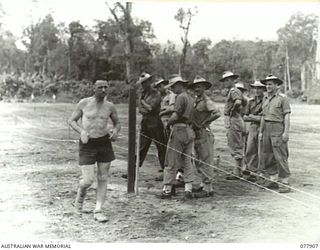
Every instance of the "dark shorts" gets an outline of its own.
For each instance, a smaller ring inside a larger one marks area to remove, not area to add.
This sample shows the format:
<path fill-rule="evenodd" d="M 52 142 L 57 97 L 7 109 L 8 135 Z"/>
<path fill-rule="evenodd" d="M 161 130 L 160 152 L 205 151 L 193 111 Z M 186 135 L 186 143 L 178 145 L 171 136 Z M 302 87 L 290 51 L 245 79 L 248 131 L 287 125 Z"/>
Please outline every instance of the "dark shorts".
<path fill-rule="evenodd" d="M 114 161 L 115 157 L 112 146 L 111 141 L 109 138 L 109 134 L 99 138 L 93 138 L 89 139 L 88 143 L 84 144 L 80 141 L 79 144 L 79 165 L 92 165 L 96 163 L 97 162 L 109 162 Z"/>

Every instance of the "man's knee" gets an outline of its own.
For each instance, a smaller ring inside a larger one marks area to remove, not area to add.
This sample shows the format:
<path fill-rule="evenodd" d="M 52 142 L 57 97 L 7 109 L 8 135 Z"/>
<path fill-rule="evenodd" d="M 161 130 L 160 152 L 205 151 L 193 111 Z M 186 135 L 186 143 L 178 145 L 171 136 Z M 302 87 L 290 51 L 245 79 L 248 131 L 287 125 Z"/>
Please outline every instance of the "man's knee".
<path fill-rule="evenodd" d="M 80 180 L 79 186 L 82 188 L 86 188 L 90 187 L 93 183 L 94 182 L 94 178 L 92 177 L 86 177 L 82 178 L 82 180 Z"/>
<path fill-rule="evenodd" d="M 109 172 L 111 164 L 110 162 L 106 163 L 98 163 L 98 173 L 97 177 L 98 181 L 107 181 L 107 180 L 109 176 Z"/>
<path fill-rule="evenodd" d="M 106 182 L 108 179 L 108 173 L 101 173 L 103 174 L 99 174 L 97 178 L 98 180 L 98 181 L 102 182 Z"/>

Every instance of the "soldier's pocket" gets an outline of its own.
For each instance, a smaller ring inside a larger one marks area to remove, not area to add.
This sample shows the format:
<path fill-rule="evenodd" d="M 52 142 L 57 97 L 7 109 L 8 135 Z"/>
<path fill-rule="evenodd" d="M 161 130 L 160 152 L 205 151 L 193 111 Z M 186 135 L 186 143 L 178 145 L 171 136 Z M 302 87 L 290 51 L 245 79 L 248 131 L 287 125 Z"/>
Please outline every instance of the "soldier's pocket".
<path fill-rule="evenodd" d="M 230 129 L 230 117 L 226 116 L 225 116 L 224 120 L 224 124 L 226 129 Z"/>
<path fill-rule="evenodd" d="M 187 136 L 187 143 L 188 143 L 193 140 L 195 139 L 195 133 L 192 128 L 188 127 L 186 128 Z"/>
<path fill-rule="evenodd" d="M 231 122 L 231 128 L 230 126 L 231 130 L 232 130 L 243 133 L 245 131 L 244 126 L 244 124 L 242 120 L 238 119 L 239 120 L 233 120 L 232 124 Z"/>
<path fill-rule="evenodd" d="M 173 137 L 177 139 L 179 142 L 183 143 L 187 143 L 188 137 L 187 139 L 187 134 L 185 128 L 176 127 L 178 128 L 174 128 L 174 130 Z"/>
<path fill-rule="evenodd" d="M 283 143 L 282 137 L 280 136 L 271 136 L 271 142 L 273 147 L 280 147 Z"/>
<path fill-rule="evenodd" d="M 208 132 L 211 133 L 209 135 L 209 139 L 210 143 L 214 144 L 215 140 L 215 137 L 212 131 Z"/>
<path fill-rule="evenodd" d="M 200 146 L 205 144 L 206 142 L 206 138 L 200 137 L 202 138 L 195 138 L 194 142 L 196 146 Z"/>

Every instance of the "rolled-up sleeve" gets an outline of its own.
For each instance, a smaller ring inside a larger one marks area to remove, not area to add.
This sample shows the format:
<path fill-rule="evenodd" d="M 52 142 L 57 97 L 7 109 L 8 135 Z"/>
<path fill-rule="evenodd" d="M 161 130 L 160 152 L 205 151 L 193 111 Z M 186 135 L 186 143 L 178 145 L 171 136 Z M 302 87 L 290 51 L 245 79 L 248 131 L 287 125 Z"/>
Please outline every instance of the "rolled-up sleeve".
<path fill-rule="evenodd" d="M 206 104 L 207 110 L 211 112 L 212 114 L 216 114 L 219 113 L 220 115 L 220 111 L 216 106 L 212 100 L 207 100 Z"/>
<path fill-rule="evenodd" d="M 242 102 L 243 97 L 242 99 L 242 94 L 240 90 L 236 89 L 232 90 L 231 94 L 230 92 L 232 100 L 241 100 Z"/>
<path fill-rule="evenodd" d="M 291 113 L 291 109 L 289 101 L 287 97 L 284 97 L 282 100 L 282 111 L 284 115 L 290 113 Z"/>
<path fill-rule="evenodd" d="M 182 115 L 184 111 L 185 104 L 185 100 L 183 95 L 178 95 L 180 96 L 177 96 L 174 106 L 174 112 L 175 112 L 179 115 L 177 116 L 182 116 Z"/>

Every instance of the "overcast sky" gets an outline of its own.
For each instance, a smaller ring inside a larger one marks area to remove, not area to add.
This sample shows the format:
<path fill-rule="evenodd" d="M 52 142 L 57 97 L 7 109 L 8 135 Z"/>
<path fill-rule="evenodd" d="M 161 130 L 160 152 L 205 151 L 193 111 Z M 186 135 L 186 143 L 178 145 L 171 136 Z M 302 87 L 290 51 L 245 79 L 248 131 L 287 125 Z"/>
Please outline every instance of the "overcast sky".
<path fill-rule="evenodd" d="M 194 18 L 190 33 L 191 44 L 204 37 L 209 38 L 214 42 L 220 41 L 222 39 L 243 39 L 254 40 L 257 38 L 265 40 L 276 40 L 277 36 L 276 31 L 288 21 L 291 15 L 299 11 L 305 14 L 313 13 L 320 16 L 320 2 L 316 3 L 231 3 L 213 2 L 209 3 L 201 2 L 137 2 L 133 3 L 133 16 L 148 20 L 152 22 L 155 34 L 158 42 L 163 43 L 170 40 L 180 43 L 180 32 L 177 21 L 173 18 L 180 6 L 185 8 L 198 6 L 198 15 Z M 32 19 L 36 21 L 51 12 L 56 22 L 63 22 L 67 25 L 72 21 L 79 20 L 83 24 L 89 26 L 95 25 L 94 19 L 106 20 L 110 15 L 105 4 L 105 0 L 38 0 L 38 4 L 32 4 L 32 0 L 0 0 L 2 7 L 6 14 L 2 19 L 5 28 L 10 29 L 15 35 L 21 36 L 23 28 L 29 25 Z"/>

